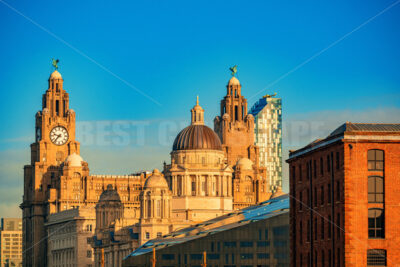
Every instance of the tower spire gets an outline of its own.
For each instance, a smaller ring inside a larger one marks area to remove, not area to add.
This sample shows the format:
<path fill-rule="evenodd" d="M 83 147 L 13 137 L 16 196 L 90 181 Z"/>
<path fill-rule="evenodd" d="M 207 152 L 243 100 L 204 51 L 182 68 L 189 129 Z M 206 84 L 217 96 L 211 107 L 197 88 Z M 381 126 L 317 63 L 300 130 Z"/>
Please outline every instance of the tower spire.
<path fill-rule="evenodd" d="M 196 104 L 191 110 L 191 124 L 194 125 L 203 125 L 204 123 L 204 111 L 200 105 L 199 104 L 199 97 L 197 96 L 196 100 Z"/>

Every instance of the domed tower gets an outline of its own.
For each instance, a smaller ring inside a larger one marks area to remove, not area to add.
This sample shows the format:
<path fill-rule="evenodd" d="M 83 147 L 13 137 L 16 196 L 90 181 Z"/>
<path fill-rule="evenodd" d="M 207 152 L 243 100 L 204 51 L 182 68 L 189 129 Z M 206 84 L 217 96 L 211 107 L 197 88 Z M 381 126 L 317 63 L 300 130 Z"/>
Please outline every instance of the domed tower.
<path fill-rule="evenodd" d="M 146 181 L 140 194 L 140 221 L 139 219 L 140 244 L 142 244 L 148 240 L 159 237 L 170 232 L 171 218 L 171 192 L 169 191 L 168 184 L 163 175 L 159 170 L 155 169 L 150 177 Z"/>
<path fill-rule="evenodd" d="M 174 142 L 171 154 L 171 165 L 165 165 L 164 172 L 173 195 L 173 218 L 188 222 L 201 221 L 215 217 L 231 211 L 232 207 L 232 169 L 227 166 L 225 162 L 225 156 L 218 135 L 211 129 L 204 124 L 204 111 L 199 104 L 197 98 L 196 104 L 191 110 L 191 125 L 183 129 L 177 136 Z"/>
<path fill-rule="evenodd" d="M 116 221 L 124 217 L 124 208 L 117 190 L 113 188 L 112 184 L 108 184 L 106 190 L 101 194 L 98 202 L 96 206 L 96 234 L 105 230 L 107 230 L 114 225 Z"/>
<path fill-rule="evenodd" d="M 254 118 L 252 114 L 248 114 L 247 107 L 247 100 L 242 94 L 242 85 L 235 76 L 236 68 L 226 87 L 227 91 L 226 95 L 221 101 L 221 114 L 214 119 L 214 129 L 218 134 L 222 142 L 222 148 L 225 153 L 227 159 L 228 165 L 235 169 L 233 176 L 233 201 L 235 209 L 243 208 L 268 199 L 270 195 L 267 177 L 266 168 L 259 165 L 259 148 L 255 145 Z"/>

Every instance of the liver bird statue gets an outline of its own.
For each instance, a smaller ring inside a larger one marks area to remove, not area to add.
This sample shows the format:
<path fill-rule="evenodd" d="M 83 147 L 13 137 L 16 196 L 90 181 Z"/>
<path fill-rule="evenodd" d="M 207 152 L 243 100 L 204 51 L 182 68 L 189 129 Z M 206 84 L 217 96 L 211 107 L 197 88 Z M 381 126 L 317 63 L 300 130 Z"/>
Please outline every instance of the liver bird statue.
<path fill-rule="evenodd" d="M 235 76 L 235 75 L 237 72 L 237 65 L 234 66 L 229 68 L 231 72 L 231 75 L 234 76 Z"/>
<path fill-rule="evenodd" d="M 58 68 L 59 59 L 54 59 L 53 57 L 52 62 L 52 64 L 56 71 Z"/>

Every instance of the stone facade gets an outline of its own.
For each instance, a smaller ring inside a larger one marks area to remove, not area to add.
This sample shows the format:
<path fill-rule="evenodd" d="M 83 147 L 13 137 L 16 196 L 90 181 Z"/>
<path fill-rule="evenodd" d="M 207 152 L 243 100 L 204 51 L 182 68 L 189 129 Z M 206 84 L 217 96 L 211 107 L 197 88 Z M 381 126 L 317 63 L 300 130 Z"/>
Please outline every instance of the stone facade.
<path fill-rule="evenodd" d="M 94 232 L 96 221 L 94 210 L 91 208 L 78 207 L 57 213 L 50 214 L 45 225 L 48 233 L 47 248 L 47 265 L 56 267 L 67 266 L 77 266 L 92 267 L 94 262 L 93 249 L 88 241 Z"/>
<path fill-rule="evenodd" d="M 227 93 L 221 102 L 221 115 L 214 118 L 214 130 L 219 135 L 228 165 L 234 170 L 233 175 L 233 199 L 234 209 L 243 208 L 265 200 L 270 197 L 270 188 L 267 177 L 266 168 L 261 166 L 259 160 L 259 147 L 255 145 L 254 128 L 254 117 L 247 110 L 247 100 L 242 94 L 241 90 L 242 86 L 236 77 L 232 77 L 229 81 L 227 87 Z M 241 159 L 248 159 L 248 167 L 245 171 L 235 167 Z"/>
<path fill-rule="evenodd" d="M 398 192 L 400 177 L 399 171 L 400 161 L 400 124 L 363 124 L 345 123 L 325 139 L 316 141 L 301 149 L 291 152 L 288 162 L 290 166 L 290 193 L 292 197 L 290 213 L 291 237 L 291 266 L 372 266 L 395 266 L 400 260 L 400 250 L 397 245 L 400 241 L 399 217 L 400 209 L 399 205 L 400 199 Z"/>
<path fill-rule="evenodd" d="M 90 175 L 88 163 L 84 162 L 79 153 L 80 144 L 75 139 L 75 112 L 69 108 L 69 96 L 63 87 L 63 80 L 59 71 L 54 71 L 51 75 L 48 82 L 49 86 L 42 99 L 42 110 L 37 113 L 35 126 L 36 140 L 31 146 L 31 164 L 24 166 L 24 193 L 22 206 L 23 214 L 23 250 L 27 252 L 23 253 L 23 266 L 47 266 L 47 242 L 42 242 L 47 232 L 45 224 L 48 220 L 48 215 L 78 207 L 89 207 L 94 208 L 98 201 L 100 196 L 109 183 L 118 190 L 125 208 L 133 217 L 139 217 L 140 212 L 139 195 L 148 173 L 121 176 L 113 175 Z"/>

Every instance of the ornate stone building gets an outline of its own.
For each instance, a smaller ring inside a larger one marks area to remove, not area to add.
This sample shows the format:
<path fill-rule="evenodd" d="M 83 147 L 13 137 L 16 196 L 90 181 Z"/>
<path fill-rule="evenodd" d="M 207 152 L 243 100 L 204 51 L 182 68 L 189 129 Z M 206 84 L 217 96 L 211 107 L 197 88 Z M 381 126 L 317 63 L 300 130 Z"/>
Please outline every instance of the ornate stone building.
<path fill-rule="evenodd" d="M 191 124 L 180 132 L 177 136 L 174 142 L 171 154 L 171 165 L 165 165 L 164 172 L 173 195 L 172 203 L 173 209 L 173 218 L 182 221 L 203 221 L 226 213 L 232 211 L 232 169 L 225 163 L 225 156 L 219 138 L 215 132 L 204 124 L 204 111 L 199 104 L 198 99 L 196 104 L 191 111 Z"/>
<path fill-rule="evenodd" d="M 90 207 L 94 208 L 106 186 L 110 184 L 117 189 L 121 197 L 124 208 L 133 217 L 139 217 L 140 211 L 139 195 L 148 173 L 133 175 L 120 176 L 112 175 L 89 175 L 89 166 L 80 155 L 80 144 L 75 139 L 75 112 L 69 108 L 69 96 L 63 87 L 63 80 L 61 74 L 56 70 L 51 75 L 48 81 L 48 88 L 42 99 L 42 110 L 36 113 L 35 134 L 35 143 L 31 144 L 31 162 L 24 167 L 24 193 L 21 208 L 23 212 L 23 259 L 23 266 L 47 266 L 47 242 L 41 242 L 46 235 L 46 224 L 48 220 L 48 215 L 77 207 Z"/>
<path fill-rule="evenodd" d="M 151 174 L 147 173 L 121 176 L 111 175 L 90 175 L 88 163 L 83 160 L 79 152 L 80 145 L 75 139 L 75 112 L 69 108 L 69 95 L 64 89 L 61 74 L 56 70 L 50 75 L 48 89 L 42 98 L 42 110 L 36 114 L 36 140 L 31 146 L 31 163 L 24 168 L 24 193 L 22 206 L 23 212 L 23 226 L 24 266 L 46 266 L 52 261 L 45 256 L 56 257 L 46 242 L 42 242 L 47 233 L 50 215 L 72 209 L 89 208 L 88 218 L 96 217 L 96 231 L 90 242 L 95 250 L 94 262 L 97 266 L 104 257 L 106 266 L 120 266 L 123 257 L 143 243 L 168 233 L 178 228 L 184 227 L 228 213 L 235 209 L 243 208 L 268 199 L 270 195 L 265 168 L 259 166 L 258 147 L 254 145 L 254 117 L 247 113 L 247 101 L 241 94 L 241 86 L 237 78 L 231 77 L 227 87 L 227 94 L 221 103 L 221 115 L 215 118 L 215 132 L 204 124 L 204 111 L 197 102 L 191 111 L 192 115 L 191 125 L 182 130 L 176 137 L 171 154 L 171 163 L 164 165 L 163 174 L 156 170 Z"/>
<path fill-rule="evenodd" d="M 265 167 L 260 166 L 259 159 L 259 148 L 255 145 L 254 130 L 254 119 L 253 115 L 247 113 L 247 101 L 240 91 L 242 87 L 238 79 L 233 76 L 229 81 L 227 87 L 227 93 L 221 102 L 221 115 L 214 118 L 214 130 L 219 136 L 222 142 L 222 146 L 228 165 L 234 169 L 233 176 L 233 209 L 243 208 L 268 199 L 270 196 L 270 192 Z"/>

